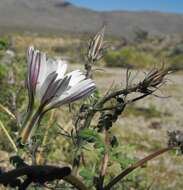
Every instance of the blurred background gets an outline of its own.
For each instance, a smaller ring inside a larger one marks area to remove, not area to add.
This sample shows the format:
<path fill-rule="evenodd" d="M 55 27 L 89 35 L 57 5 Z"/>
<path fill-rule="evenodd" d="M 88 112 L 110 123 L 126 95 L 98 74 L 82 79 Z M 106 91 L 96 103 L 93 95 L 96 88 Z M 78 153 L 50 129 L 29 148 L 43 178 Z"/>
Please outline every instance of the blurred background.
<path fill-rule="evenodd" d="M 179 0 L 155 0 L 151 1 L 143 0 L 72 0 L 68 1 L 58 0 L 0 0 L 0 103 L 7 107 L 16 114 L 17 110 L 21 111 L 25 109 L 26 105 L 25 100 L 26 92 L 23 92 L 26 69 L 26 50 L 28 46 L 33 45 L 45 52 L 51 57 L 59 57 L 68 62 L 70 70 L 77 68 L 84 69 L 85 55 L 89 40 L 105 23 L 106 27 L 106 33 L 105 38 L 108 48 L 100 62 L 95 66 L 96 70 L 94 75 L 97 85 L 101 90 L 101 94 L 104 94 L 112 84 L 125 87 L 125 73 L 127 68 L 130 68 L 133 76 L 137 79 L 142 77 L 146 71 L 156 66 L 161 67 L 163 63 L 176 72 L 170 76 L 166 85 L 157 94 L 160 98 L 153 96 L 149 97 L 142 102 L 135 103 L 128 108 L 118 121 L 112 132 L 116 134 L 120 140 L 120 144 L 131 145 L 124 150 L 128 156 L 126 164 L 130 163 L 131 158 L 139 159 L 151 152 L 166 145 L 168 130 L 182 129 L 183 125 L 183 46 L 183 1 Z M 166 190 L 182 190 L 183 186 L 182 175 L 183 177 L 183 158 L 172 153 L 168 153 L 151 162 L 141 172 L 137 171 L 129 180 L 129 186 L 124 188 L 132 190 L 137 189 Z M 58 138 L 53 147 L 49 158 L 53 163 L 68 160 L 67 156 L 63 156 L 62 143 Z M 12 150 L 0 128 L 0 159 L 6 159 Z M 4 113 L 0 112 L 0 119 L 4 121 L 10 132 L 15 136 L 17 131 L 15 125 Z M 59 112 L 57 114 L 63 126 L 68 126 L 73 124 L 68 117 L 68 109 L 62 108 L 65 114 L 60 117 Z M 109 169 L 110 176 L 120 172 L 120 166 L 114 162 Z"/>

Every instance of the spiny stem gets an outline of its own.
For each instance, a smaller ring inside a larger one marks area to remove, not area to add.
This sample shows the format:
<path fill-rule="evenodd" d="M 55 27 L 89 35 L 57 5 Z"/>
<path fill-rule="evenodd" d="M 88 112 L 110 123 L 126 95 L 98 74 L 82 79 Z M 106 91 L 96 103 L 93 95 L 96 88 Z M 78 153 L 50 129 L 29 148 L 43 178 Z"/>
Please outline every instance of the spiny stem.
<path fill-rule="evenodd" d="M 18 150 L 15 143 L 7 130 L 2 122 L 0 120 L 0 126 L 4 132 L 8 139 L 12 145 L 13 148 L 16 153 Z"/>

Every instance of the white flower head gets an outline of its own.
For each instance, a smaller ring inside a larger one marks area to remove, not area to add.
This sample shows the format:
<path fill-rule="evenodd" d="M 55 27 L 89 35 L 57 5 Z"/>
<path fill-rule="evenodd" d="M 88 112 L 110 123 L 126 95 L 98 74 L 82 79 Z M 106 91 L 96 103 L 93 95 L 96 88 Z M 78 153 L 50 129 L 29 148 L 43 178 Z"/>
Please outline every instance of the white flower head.
<path fill-rule="evenodd" d="M 29 103 L 27 113 L 23 125 L 23 130 L 20 136 L 20 140 L 22 144 L 25 144 L 30 138 L 34 126 L 38 125 L 42 117 L 45 113 L 51 109 L 58 107 L 65 104 L 70 103 L 85 97 L 89 95 L 94 91 L 96 87 L 94 82 L 90 79 L 86 79 L 84 74 L 80 70 L 76 70 L 66 74 L 67 65 L 63 60 L 58 60 L 46 59 L 46 54 L 42 53 L 38 50 L 37 50 L 32 47 L 29 47 L 27 55 L 28 68 L 27 79 L 27 85 L 29 97 Z M 34 99 L 37 97 L 40 103 L 39 107 L 32 117 L 34 103 Z M 31 118 L 30 122 L 27 121 Z"/>
<path fill-rule="evenodd" d="M 67 65 L 64 61 L 57 59 L 55 60 L 46 58 L 46 54 L 42 53 L 38 50 L 37 50 L 32 47 L 30 47 L 28 51 L 28 57 L 27 55 L 28 65 L 28 78 L 27 83 L 29 94 L 30 101 L 34 100 L 35 97 L 38 97 L 40 100 L 40 106 L 45 107 L 47 109 L 51 109 L 77 100 L 85 97 L 89 95 L 94 91 L 96 87 L 94 82 L 90 79 L 86 79 L 84 74 L 80 70 L 76 70 L 66 74 Z"/>

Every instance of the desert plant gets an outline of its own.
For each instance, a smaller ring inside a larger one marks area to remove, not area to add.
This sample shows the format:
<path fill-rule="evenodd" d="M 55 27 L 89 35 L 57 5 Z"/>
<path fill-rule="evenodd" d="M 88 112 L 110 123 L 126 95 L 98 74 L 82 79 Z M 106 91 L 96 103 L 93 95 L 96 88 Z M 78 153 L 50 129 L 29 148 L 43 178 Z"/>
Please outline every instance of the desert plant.
<path fill-rule="evenodd" d="M 110 67 L 114 67 L 131 68 L 137 69 L 140 68 L 150 68 L 158 62 L 151 54 L 145 53 L 141 51 L 139 51 L 133 47 L 126 47 L 122 49 L 117 51 L 110 51 L 105 54 L 104 59 L 106 66 Z"/>
<path fill-rule="evenodd" d="M 148 35 L 148 31 L 137 26 L 134 28 L 135 40 L 138 42 L 140 42 L 147 39 L 149 34 Z"/>
<path fill-rule="evenodd" d="M 102 95 L 100 91 L 95 85 L 93 73 L 93 67 L 102 57 L 105 49 L 104 36 L 104 26 L 90 41 L 85 64 L 85 74 L 78 70 L 72 72 L 65 75 L 67 65 L 60 60 L 46 59 L 46 55 L 32 47 L 29 48 L 27 54 L 27 73 L 26 86 L 28 93 L 28 100 L 27 107 L 21 117 L 17 117 L 19 114 L 17 109 L 15 116 L 7 107 L 1 106 L 2 110 L 13 119 L 17 120 L 17 125 L 19 129 L 18 139 L 14 139 L 11 133 L 6 129 L 6 125 L 0 122 L 0 127 L 4 132 L 7 139 L 11 144 L 14 151 L 15 155 L 10 157 L 9 162 L 14 168 L 7 171 L 0 169 L 0 184 L 21 190 L 25 190 L 31 186 L 55 189 L 76 189 L 83 190 L 94 189 L 98 190 L 121 189 L 127 189 L 132 180 L 134 188 L 149 188 L 144 184 L 140 184 L 141 180 L 134 177 L 131 173 L 138 168 L 143 167 L 147 162 L 164 153 L 171 150 L 178 149 L 182 152 L 183 146 L 183 133 L 179 131 L 169 132 L 169 140 L 167 146 L 150 154 L 139 161 L 134 157 L 130 157 L 121 151 L 126 146 L 121 146 L 119 141 L 115 135 L 111 133 L 111 130 L 121 114 L 134 102 L 142 100 L 146 97 L 153 95 L 166 81 L 167 76 L 172 72 L 163 66 L 159 68 L 154 68 L 146 74 L 143 79 L 134 83 L 130 71 L 126 72 L 126 87 L 110 88 L 106 94 Z M 64 166 L 48 164 L 48 159 L 54 151 L 49 147 L 49 141 L 58 141 L 64 140 L 65 146 L 62 143 L 63 148 L 61 153 L 66 157 Z M 55 116 L 55 109 L 68 104 L 71 112 L 67 114 L 68 117 L 72 116 L 73 122 L 69 130 L 58 123 Z M 109 172 L 111 164 L 115 168 L 115 172 Z M 133 153 L 133 147 L 127 147 Z M 133 96 L 129 95 L 136 94 Z"/>

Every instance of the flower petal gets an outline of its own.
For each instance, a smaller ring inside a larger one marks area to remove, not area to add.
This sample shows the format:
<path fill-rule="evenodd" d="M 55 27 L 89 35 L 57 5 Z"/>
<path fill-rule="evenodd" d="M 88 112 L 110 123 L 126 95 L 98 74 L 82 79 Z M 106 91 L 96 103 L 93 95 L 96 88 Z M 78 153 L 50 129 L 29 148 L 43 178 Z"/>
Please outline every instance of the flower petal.
<path fill-rule="evenodd" d="M 56 95 L 55 93 L 55 98 L 58 98 L 60 96 L 62 96 L 60 95 L 64 93 L 66 89 L 68 89 L 70 82 L 71 76 L 67 76 L 63 79 L 62 79 L 59 86 Z"/>
<path fill-rule="evenodd" d="M 58 107 L 64 104 L 69 103 L 70 103 L 77 100 L 81 98 L 83 98 L 87 96 L 92 93 L 95 89 L 96 88 L 95 84 L 91 79 L 87 79 L 87 80 L 82 81 L 73 87 L 72 87 L 61 95 L 61 96 L 57 98 L 53 101 L 52 102 L 49 107 L 50 107 L 49 110 L 52 107 Z"/>
<path fill-rule="evenodd" d="M 37 51 L 33 54 L 35 54 L 33 58 L 33 60 L 31 72 L 31 78 L 30 80 L 33 91 L 35 92 L 38 79 L 40 70 L 41 58 L 41 53 L 38 51 Z"/>
<path fill-rule="evenodd" d="M 40 89 L 41 87 L 41 86 L 47 77 L 50 73 L 47 73 L 48 67 L 47 69 L 46 58 L 46 54 L 45 53 L 41 53 L 41 55 L 40 67 L 41 75 L 40 73 L 37 81 L 37 89 L 36 90 Z"/>
<path fill-rule="evenodd" d="M 84 74 L 79 70 L 74 70 L 76 71 L 73 71 L 67 74 L 67 76 L 71 76 L 71 79 L 69 85 L 72 86 L 76 85 L 78 83 L 86 78 Z"/>
<path fill-rule="evenodd" d="M 64 76 L 67 70 L 67 64 L 62 60 L 56 60 L 58 65 L 57 70 L 56 69 L 57 75 L 58 73 L 57 79 L 61 79 L 65 77 Z"/>
<path fill-rule="evenodd" d="M 42 99 L 45 94 L 47 89 L 48 89 L 48 85 L 49 86 L 51 82 L 55 81 L 56 77 L 57 77 L 57 73 L 55 72 L 53 72 L 49 74 L 39 90 L 37 90 L 37 94 L 36 94 L 39 99 Z"/>

